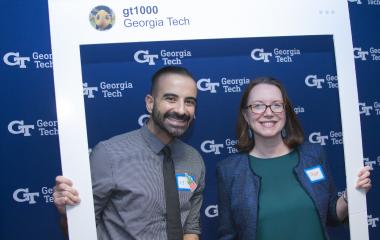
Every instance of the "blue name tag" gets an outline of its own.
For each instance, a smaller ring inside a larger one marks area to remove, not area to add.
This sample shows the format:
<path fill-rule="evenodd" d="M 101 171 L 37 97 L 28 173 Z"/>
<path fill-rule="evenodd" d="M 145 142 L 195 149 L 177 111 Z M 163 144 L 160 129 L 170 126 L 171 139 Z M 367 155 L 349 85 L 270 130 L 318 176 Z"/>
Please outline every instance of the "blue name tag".
<path fill-rule="evenodd" d="M 179 173 L 177 174 L 176 175 L 177 187 L 179 191 L 190 191 L 192 192 L 196 189 L 197 185 L 195 181 L 193 180 L 196 179 L 192 176 L 186 173 Z"/>

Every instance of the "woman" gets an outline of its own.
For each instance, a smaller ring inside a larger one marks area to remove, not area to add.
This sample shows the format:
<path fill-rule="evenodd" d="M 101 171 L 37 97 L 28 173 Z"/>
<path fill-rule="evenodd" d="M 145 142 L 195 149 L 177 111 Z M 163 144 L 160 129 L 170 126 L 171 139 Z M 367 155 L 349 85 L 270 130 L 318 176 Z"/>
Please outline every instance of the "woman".
<path fill-rule="evenodd" d="M 347 198 L 345 193 L 338 198 L 334 188 L 333 181 L 328 169 L 327 162 L 320 145 L 305 143 L 302 129 L 285 90 L 281 83 L 273 78 L 262 77 L 250 82 L 242 96 L 237 128 L 238 146 L 240 154 L 234 155 L 218 163 L 217 167 L 219 210 L 220 225 L 218 231 L 219 239 L 280 240 L 288 239 L 295 240 L 328 240 L 326 225 L 335 225 L 345 220 L 348 214 Z M 357 187 L 368 191 L 371 187 L 369 168 L 365 166 L 359 173 Z"/>

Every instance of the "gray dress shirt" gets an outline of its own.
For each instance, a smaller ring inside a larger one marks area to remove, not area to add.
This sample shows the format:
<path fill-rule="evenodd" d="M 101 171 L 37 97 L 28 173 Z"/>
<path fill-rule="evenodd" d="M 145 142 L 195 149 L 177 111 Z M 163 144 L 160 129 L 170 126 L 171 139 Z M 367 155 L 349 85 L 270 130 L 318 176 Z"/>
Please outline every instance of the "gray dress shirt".
<path fill-rule="evenodd" d="M 90 159 L 93 192 L 98 236 L 98 240 L 116 240 L 120 239 L 127 240 L 166 240 L 166 223 L 165 216 L 166 208 L 162 169 L 163 155 L 161 151 L 164 146 L 144 125 L 141 129 L 119 135 L 96 145 L 91 154 Z M 171 149 L 175 168 L 179 193 L 182 226 L 185 233 L 200 234 L 200 210 L 202 202 L 202 195 L 205 185 L 205 167 L 201 156 L 195 149 L 178 139 L 174 139 L 169 145 Z"/>

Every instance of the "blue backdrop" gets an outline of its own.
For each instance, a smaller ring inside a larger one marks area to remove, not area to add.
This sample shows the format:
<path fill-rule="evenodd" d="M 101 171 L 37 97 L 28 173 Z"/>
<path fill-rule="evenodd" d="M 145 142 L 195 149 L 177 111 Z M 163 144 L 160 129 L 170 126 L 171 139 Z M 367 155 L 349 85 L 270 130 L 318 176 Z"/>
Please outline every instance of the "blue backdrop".
<path fill-rule="evenodd" d="M 241 92 L 251 78 L 268 74 L 282 80 L 287 88 L 295 109 L 304 127 L 306 139 L 313 143 L 323 145 L 327 152 L 338 191 L 345 189 L 345 179 L 341 125 L 333 37 L 327 35 L 287 37 L 196 40 L 85 45 L 80 48 L 82 62 L 83 84 L 89 145 L 90 150 L 99 141 L 139 127 L 146 117 L 144 98 L 149 89 L 151 73 L 170 62 L 186 67 L 194 74 L 199 92 L 196 120 L 184 139 L 198 150 L 204 158 L 207 170 L 207 185 L 202 212 L 203 239 L 215 239 L 217 216 L 215 169 L 216 162 L 236 152 L 235 124 Z M 0 80 L 2 84 L 0 97 L 3 108 L 0 121 L 1 194 L 0 239 L 64 239 L 58 223 L 59 218 L 52 201 L 52 190 L 55 176 L 61 174 L 59 154 L 49 31 L 47 1 L 30 1 L 1 1 L 0 6 L 7 12 L 0 16 L 2 33 L 0 48 Z M 380 73 L 380 35 L 378 31 L 380 7 L 378 1 L 349 0 L 357 75 L 364 150 L 364 163 L 371 166 L 375 186 L 367 196 L 370 240 L 380 239 L 379 222 L 379 195 L 377 181 L 380 169 L 379 133 L 380 105 L 380 94 L 376 76 Z M 331 229 L 332 239 L 349 239 L 348 226 Z M 145 56 L 153 56 L 150 62 L 143 62 Z"/>

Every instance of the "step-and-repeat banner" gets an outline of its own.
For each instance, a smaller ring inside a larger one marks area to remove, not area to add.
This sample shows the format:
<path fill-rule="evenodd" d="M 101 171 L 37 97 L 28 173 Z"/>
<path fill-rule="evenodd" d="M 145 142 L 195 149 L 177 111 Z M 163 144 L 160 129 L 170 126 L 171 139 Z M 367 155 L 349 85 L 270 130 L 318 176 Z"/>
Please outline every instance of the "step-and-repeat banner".
<path fill-rule="evenodd" d="M 339 192 L 346 187 L 344 167 L 342 131 L 339 104 L 338 82 L 333 39 L 331 35 L 318 36 L 273 37 L 144 42 L 123 44 L 82 45 L 80 49 L 83 78 L 83 93 L 85 104 L 89 150 L 99 141 L 140 127 L 148 116 L 145 110 L 144 96 L 149 92 L 151 74 L 164 65 L 178 65 L 186 67 L 192 72 L 197 83 L 199 97 L 195 122 L 184 138 L 201 153 L 205 161 L 207 172 L 207 184 L 202 211 L 203 239 L 215 239 L 218 213 L 216 194 L 215 166 L 217 161 L 237 152 L 236 147 L 235 124 L 241 92 L 253 77 L 269 75 L 280 79 L 286 87 L 294 105 L 294 109 L 301 121 L 305 131 L 305 140 L 325 147 Z M 59 217 L 52 201 L 52 190 L 55 176 L 61 174 L 60 165 L 57 119 L 56 115 L 47 1 L 2 1 L 0 5 L 5 12 L 1 17 L 0 73 L 2 114 L 0 120 L 0 152 L 1 216 L 0 239 L 64 239 L 59 224 Z M 380 75 L 380 34 L 376 28 L 380 23 L 380 1 L 349 0 L 358 84 L 364 155 L 364 164 L 371 166 L 375 188 L 367 195 L 369 239 L 379 239 L 380 192 L 377 179 L 380 171 L 380 155 L 378 134 L 380 134 L 380 94 L 376 76 Z M 348 226 L 331 229 L 332 239 L 349 239 Z"/>

